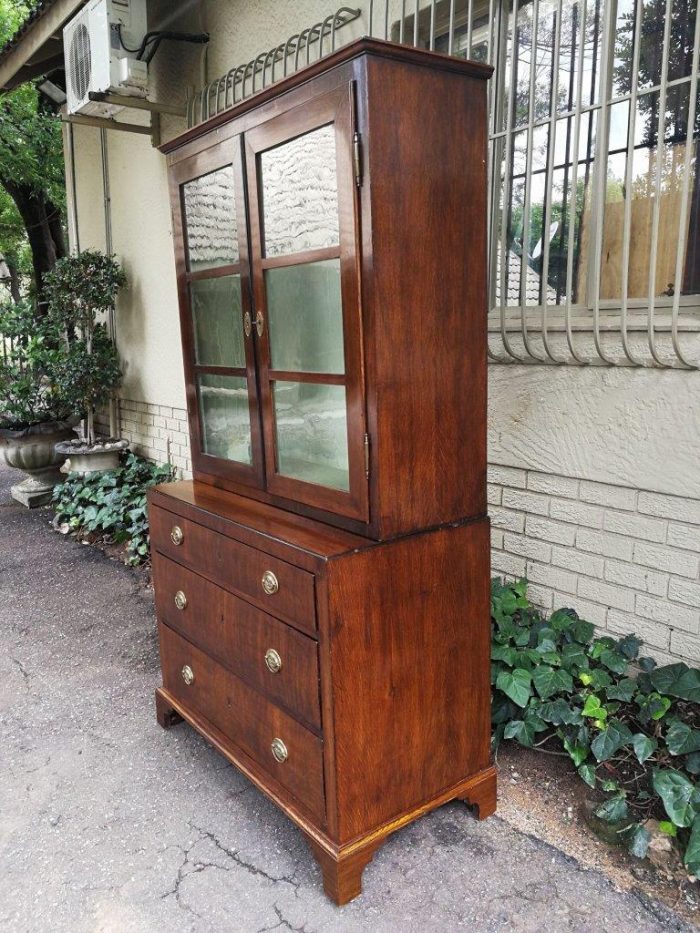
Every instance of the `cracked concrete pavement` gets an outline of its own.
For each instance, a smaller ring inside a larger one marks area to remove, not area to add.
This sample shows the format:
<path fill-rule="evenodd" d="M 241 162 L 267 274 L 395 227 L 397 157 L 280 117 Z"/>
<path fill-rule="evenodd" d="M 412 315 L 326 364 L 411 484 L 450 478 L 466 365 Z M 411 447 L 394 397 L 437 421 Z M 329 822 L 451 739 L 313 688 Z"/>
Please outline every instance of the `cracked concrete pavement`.
<path fill-rule="evenodd" d="M 390 838 L 365 871 L 363 896 L 340 910 L 323 897 L 319 872 L 298 830 L 262 795 L 184 724 L 166 732 L 156 725 L 152 690 L 160 683 L 153 603 L 132 571 L 50 530 L 48 511 L 30 513 L 10 501 L 9 488 L 17 475 L 2 467 L 0 477 L 0 929 L 14 933 L 254 933 L 276 930 L 390 933 L 480 931 L 683 931 L 691 929 L 663 907 L 615 890 L 602 874 L 585 870 L 552 846 L 518 832 L 496 816 L 479 824 L 460 803 L 448 805 Z"/>

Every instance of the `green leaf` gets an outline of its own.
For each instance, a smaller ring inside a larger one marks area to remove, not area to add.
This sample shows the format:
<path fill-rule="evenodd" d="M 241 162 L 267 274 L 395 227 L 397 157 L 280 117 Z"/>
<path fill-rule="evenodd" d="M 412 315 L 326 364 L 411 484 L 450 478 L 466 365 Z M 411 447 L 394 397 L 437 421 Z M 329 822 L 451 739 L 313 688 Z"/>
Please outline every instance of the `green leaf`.
<path fill-rule="evenodd" d="M 640 824 L 634 824 L 624 833 L 624 837 L 627 843 L 628 851 L 637 858 L 644 858 L 646 857 L 651 837 L 650 833 Z"/>
<path fill-rule="evenodd" d="M 694 729 L 682 721 L 678 720 L 671 725 L 666 735 L 666 742 L 668 749 L 672 755 L 688 754 L 700 750 L 700 730 Z"/>
<path fill-rule="evenodd" d="M 539 706 L 538 711 L 540 716 L 544 721 L 549 722 L 556 726 L 567 724 L 577 725 L 582 722 L 582 718 L 580 710 L 573 708 L 567 700 L 562 697 L 554 701 L 544 702 Z"/>
<path fill-rule="evenodd" d="M 570 693 L 573 689 L 573 681 L 571 675 L 566 671 L 544 665 L 536 669 L 532 677 L 535 688 L 542 699 L 546 699 L 555 694 L 561 692 L 565 692 Z"/>
<path fill-rule="evenodd" d="M 567 737 L 563 741 L 563 745 L 577 768 L 585 761 L 589 754 L 589 748 L 571 741 Z"/>
<path fill-rule="evenodd" d="M 690 835 L 684 856 L 684 864 L 689 874 L 695 877 L 700 877 L 700 816 L 696 816 L 693 822 Z"/>
<path fill-rule="evenodd" d="M 600 660 L 603 665 L 615 673 L 621 674 L 626 671 L 629 663 L 627 658 L 615 649 L 607 648 L 600 654 Z"/>
<path fill-rule="evenodd" d="M 575 643 L 563 646 L 561 653 L 562 665 L 571 670 L 574 668 L 587 668 L 589 665 L 589 659 L 582 646 Z"/>
<path fill-rule="evenodd" d="M 693 802 L 695 788 L 693 784 L 679 772 L 665 769 L 654 772 L 652 781 L 654 789 L 661 798 L 666 812 L 670 819 L 679 827 L 687 827 L 692 825 L 697 815 L 696 808 Z"/>
<path fill-rule="evenodd" d="M 628 817 L 629 811 L 628 805 L 623 796 L 616 796 L 610 798 L 595 809 L 595 815 L 608 822 L 615 823 L 619 822 Z"/>
<path fill-rule="evenodd" d="M 572 634 L 575 640 L 581 644 L 588 644 L 593 637 L 595 629 L 591 623 L 583 620 L 577 620 L 572 630 Z"/>
<path fill-rule="evenodd" d="M 532 694 L 531 682 L 532 678 L 530 673 L 522 668 L 516 668 L 511 672 L 503 671 L 497 676 L 496 687 L 504 693 L 518 706 L 524 708 L 527 704 L 529 699 Z"/>
<path fill-rule="evenodd" d="M 633 738 L 632 743 L 635 755 L 640 764 L 643 764 L 654 752 L 657 748 L 658 744 L 656 740 L 648 737 L 642 733 L 637 733 Z"/>
<path fill-rule="evenodd" d="M 629 660 L 634 660 L 637 656 L 642 643 L 641 640 L 634 635 L 631 634 L 626 636 L 618 641 L 618 650 Z"/>
<path fill-rule="evenodd" d="M 606 688 L 606 695 L 608 699 L 619 700 L 623 702 L 630 702 L 636 691 L 636 683 L 634 679 L 630 678 L 625 678 Z"/>
<path fill-rule="evenodd" d="M 516 649 L 506 645 L 493 644 L 491 652 L 491 656 L 492 660 L 497 660 L 502 661 L 512 668 L 517 662 L 519 653 Z"/>
<path fill-rule="evenodd" d="M 659 831 L 671 837 L 677 837 L 677 828 L 673 822 L 669 821 L 659 821 Z"/>
<path fill-rule="evenodd" d="M 662 696 L 656 692 L 652 692 L 642 699 L 639 703 L 640 712 L 642 716 L 657 721 L 664 717 L 672 705 L 672 701 L 667 697 Z"/>
<path fill-rule="evenodd" d="M 651 681 L 656 690 L 660 693 L 700 703 L 700 669 L 691 669 L 685 664 L 681 663 L 659 667 L 652 671 L 650 675 Z"/>
<path fill-rule="evenodd" d="M 692 774 L 696 774 L 700 773 L 700 752 L 696 752 L 691 754 L 686 758 L 685 767 L 688 772 Z"/>
<path fill-rule="evenodd" d="M 568 610 L 561 609 L 554 612 L 550 617 L 548 621 L 549 626 L 556 632 L 559 633 L 571 630 L 574 626 L 576 622 L 576 618 L 572 616 Z"/>
<path fill-rule="evenodd" d="M 627 726 L 619 720 L 615 719 L 611 719 L 607 726 L 591 743 L 591 750 L 596 758 L 599 762 L 610 759 L 621 747 L 632 741 L 632 734 Z"/>
<path fill-rule="evenodd" d="M 532 747 L 534 738 L 535 730 L 531 724 L 522 720 L 514 720 L 506 725 L 503 735 L 505 739 L 509 739 L 514 738 L 522 745 L 526 747 Z"/>
<path fill-rule="evenodd" d="M 586 700 L 582 712 L 583 716 L 592 718 L 598 720 L 605 720 L 608 715 L 607 710 L 601 705 L 599 697 L 594 694 L 590 694 Z"/>
<path fill-rule="evenodd" d="M 589 763 L 583 763 L 578 768 L 578 772 L 581 777 L 590 787 L 595 788 L 596 784 L 596 778 L 595 767 Z"/>

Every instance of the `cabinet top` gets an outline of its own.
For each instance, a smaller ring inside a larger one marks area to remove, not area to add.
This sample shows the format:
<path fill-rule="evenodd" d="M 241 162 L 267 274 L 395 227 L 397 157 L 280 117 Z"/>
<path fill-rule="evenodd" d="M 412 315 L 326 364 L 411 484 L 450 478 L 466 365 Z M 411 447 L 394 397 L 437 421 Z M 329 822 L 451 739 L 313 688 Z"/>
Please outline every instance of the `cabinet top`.
<path fill-rule="evenodd" d="M 169 154 L 189 142 L 230 121 L 269 100 L 284 93 L 329 70 L 363 56 L 368 55 L 438 70 L 452 72 L 485 80 L 489 79 L 494 71 L 492 66 L 446 54 L 368 37 L 363 37 L 346 45 L 288 76 L 276 81 L 242 101 L 176 136 L 159 147 L 164 154 Z"/>

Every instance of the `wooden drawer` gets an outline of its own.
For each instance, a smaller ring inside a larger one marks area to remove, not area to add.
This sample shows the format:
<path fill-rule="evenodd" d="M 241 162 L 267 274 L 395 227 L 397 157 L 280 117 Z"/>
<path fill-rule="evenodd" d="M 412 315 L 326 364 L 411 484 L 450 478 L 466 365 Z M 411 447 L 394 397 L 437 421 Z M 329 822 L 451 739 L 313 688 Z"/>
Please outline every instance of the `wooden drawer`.
<path fill-rule="evenodd" d="M 321 728 L 319 688 L 318 649 L 316 641 L 169 559 L 154 551 L 153 570 L 158 618 L 242 678 L 311 726 Z M 184 594 L 185 602 L 181 599 L 176 603 L 176 594 Z M 275 670 L 278 659 L 282 666 Z"/>
<path fill-rule="evenodd" d="M 186 707 L 201 715 L 227 736 L 315 815 L 323 820 L 325 814 L 322 741 L 281 709 L 267 700 L 226 669 L 161 622 L 159 629 L 164 688 Z M 272 745 L 275 740 L 283 741 L 288 757 L 280 763 L 273 754 Z M 189 686 L 185 681 L 183 670 L 187 665 L 195 677 Z"/>
<path fill-rule="evenodd" d="M 149 514 L 151 538 L 153 549 L 161 552 L 228 589 L 245 596 L 265 611 L 284 619 L 306 631 L 315 632 L 316 623 L 313 575 L 292 565 L 162 509 L 152 506 Z M 274 575 L 277 590 L 268 593 L 263 587 L 263 578 L 270 574 Z M 176 527 L 181 531 L 181 543 L 176 544 L 171 535 Z"/>

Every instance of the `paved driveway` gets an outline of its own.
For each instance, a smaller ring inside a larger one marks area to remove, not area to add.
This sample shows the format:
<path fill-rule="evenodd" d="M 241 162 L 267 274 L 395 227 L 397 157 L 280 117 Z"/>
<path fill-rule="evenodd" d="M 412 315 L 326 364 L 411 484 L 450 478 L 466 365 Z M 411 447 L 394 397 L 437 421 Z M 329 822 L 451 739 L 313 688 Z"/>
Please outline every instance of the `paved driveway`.
<path fill-rule="evenodd" d="M 48 528 L 49 512 L 28 512 L 10 501 L 9 485 L 17 476 L 0 468 L 0 929 L 12 933 L 209 933 L 260 933 L 273 930 L 445 933 L 455 930 L 667 932 L 688 929 L 667 911 L 615 891 L 602 875 L 584 870 L 556 849 L 515 830 L 496 817 L 479 824 L 461 804 L 448 805 L 392 837 L 365 871 L 363 896 L 343 909 L 336 908 L 322 895 L 319 872 L 298 831 L 267 800 L 184 724 L 166 733 L 156 725 L 152 697 L 159 675 L 152 599 L 132 572 L 89 548 L 59 537 Z"/>

